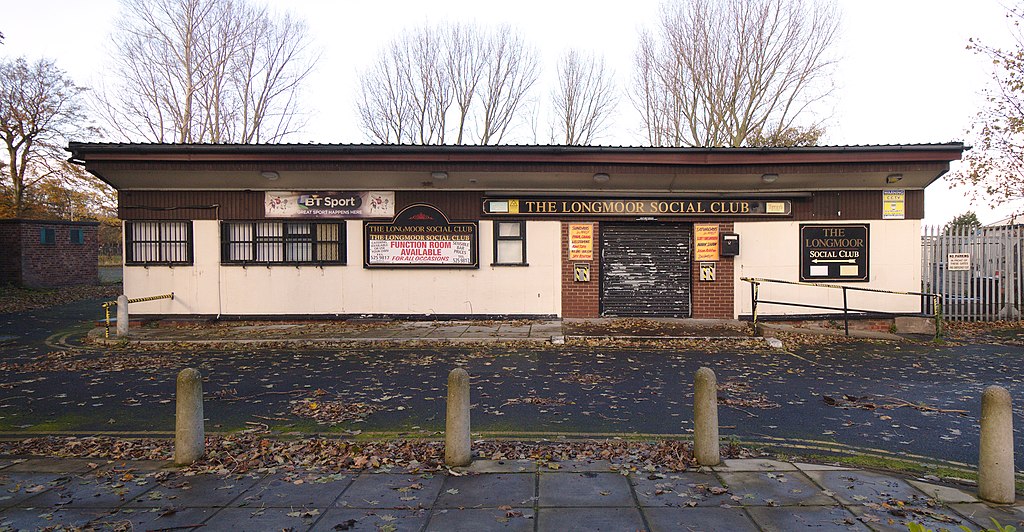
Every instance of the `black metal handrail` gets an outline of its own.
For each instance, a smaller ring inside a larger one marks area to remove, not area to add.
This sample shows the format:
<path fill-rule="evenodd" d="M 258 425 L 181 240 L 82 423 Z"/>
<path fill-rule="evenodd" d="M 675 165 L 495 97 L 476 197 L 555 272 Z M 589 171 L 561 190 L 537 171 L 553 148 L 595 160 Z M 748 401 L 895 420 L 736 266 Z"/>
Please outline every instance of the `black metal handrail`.
<path fill-rule="evenodd" d="M 894 314 L 886 312 L 852 308 L 849 307 L 847 294 L 849 290 L 865 292 L 882 293 L 923 297 L 931 297 L 934 303 L 935 339 L 943 337 L 942 301 L 939 294 L 907 291 L 900 291 L 866 288 L 826 283 L 808 283 L 774 279 L 742 277 L 741 281 L 751 283 L 752 319 L 755 332 L 759 330 L 758 325 L 757 304 L 760 303 L 827 310 L 839 310 L 843 311 L 845 335 L 849 336 L 849 312 L 867 313 Z M 799 303 L 764 300 L 758 300 L 758 288 L 761 283 L 769 283 L 840 289 L 843 295 L 843 307 L 836 307 Z"/>

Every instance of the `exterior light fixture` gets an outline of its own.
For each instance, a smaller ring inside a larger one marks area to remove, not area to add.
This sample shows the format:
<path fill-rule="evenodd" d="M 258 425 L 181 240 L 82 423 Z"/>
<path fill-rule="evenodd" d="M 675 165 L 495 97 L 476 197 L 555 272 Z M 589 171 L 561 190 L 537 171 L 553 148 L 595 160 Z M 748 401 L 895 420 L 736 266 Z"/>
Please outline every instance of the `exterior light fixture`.
<path fill-rule="evenodd" d="M 276 171 L 261 171 L 260 176 L 270 181 L 277 180 L 281 175 Z"/>
<path fill-rule="evenodd" d="M 766 173 L 761 176 L 762 183 L 769 184 L 776 182 L 780 176 L 774 173 Z"/>
<path fill-rule="evenodd" d="M 893 184 L 897 183 L 903 179 L 903 175 L 901 174 L 891 174 L 886 177 L 886 183 L 889 184 Z"/>
<path fill-rule="evenodd" d="M 448 173 L 443 171 L 434 171 L 436 172 L 431 172 L 431 177 L 436 180 L 441 181 L 439 180 L 444 180 L 448 178 Z"/>
<path fill-rule="evenodd" d="M 593 175 L 593 180 L 597 183 L 601 184 L 606 183 L 610 180 L 610 176 L 605 173 L 597 173 Z"/>

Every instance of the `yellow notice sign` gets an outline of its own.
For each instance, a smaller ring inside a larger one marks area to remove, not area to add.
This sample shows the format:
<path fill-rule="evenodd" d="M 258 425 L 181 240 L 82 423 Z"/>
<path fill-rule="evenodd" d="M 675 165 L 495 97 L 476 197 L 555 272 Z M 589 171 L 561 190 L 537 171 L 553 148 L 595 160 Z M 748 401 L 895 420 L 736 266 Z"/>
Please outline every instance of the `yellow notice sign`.
<path fill-rule="evenodd" d="M 718 224 L 694 224 L 694 260 L 699 262 L 704 261 L 719 261 L 719 228 Z"/>
<path fill-rule="evenodd" d="M 883 201 L 882 210 L 882 219 L 905 219 L 905 190 L 882 190 Z"/>
<path fill-rule="evenodd" d="M 568 246 L 569 260 L 593 260 L 593 252 L 594 232 L 592 224 L 570 224 L 568 231 L 569 239 Z"/>

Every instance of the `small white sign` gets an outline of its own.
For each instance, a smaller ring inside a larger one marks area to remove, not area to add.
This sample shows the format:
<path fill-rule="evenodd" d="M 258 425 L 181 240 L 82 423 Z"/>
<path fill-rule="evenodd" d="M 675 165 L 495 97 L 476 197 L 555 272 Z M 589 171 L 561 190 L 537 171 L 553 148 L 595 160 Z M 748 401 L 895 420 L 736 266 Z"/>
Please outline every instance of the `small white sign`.
<path fill-rule="evenodd" d="M 949 253 L 947 256 L 947 271 L 970 271 L 970 253 Z"/>

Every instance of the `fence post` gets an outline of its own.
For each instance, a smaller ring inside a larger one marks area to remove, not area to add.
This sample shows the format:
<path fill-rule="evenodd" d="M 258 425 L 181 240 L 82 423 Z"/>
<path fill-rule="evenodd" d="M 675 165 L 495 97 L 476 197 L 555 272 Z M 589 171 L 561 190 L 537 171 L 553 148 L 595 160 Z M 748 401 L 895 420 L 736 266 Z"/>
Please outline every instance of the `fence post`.
<path fill-rule="evenodd" d="M 758 294 L 758 283 L 753 281 L 751 283 L 752 311 L 752 319 L 754 336 L 759 336 L 761 333 L 758 322 L 757 306 Z"/>
<path fill-rule="evenodd" d="M 717 398 L 717 383 L 714 371 L 706 367 L 700 367 L 696 373 L 695 380 L 694 409 L 694 455 L 699 465 L 706 466 L 714 466 L 720 462 L 720 452 Z"/>
<path fill-rule="evenodd" d="M 941 295 L 933 295 L 933 301 L 935 321 L 935 339 L 937 340 L 943 338 L 944 334 L 943 312 Z"/>
<path fill-rule="evenodd" d="M 979 468 L 978 494 L 981 499 L 1000 504 L 1010 504 L 1015 502 L 1015 486 L 1011 396 L 1005 388 L 998 386 L 988 386 L 983 393 L 980 425 Z"/>
<path fill-rule="evenodd" d="M 197 369 L 187 368 L 179 372 L 176 384 L 176 411 L 174 460 L 177 465 L 187 465 L 193 463 L 204 455 L 204 417 L 202 383 L 201 374 Z"/>
<path fill-rule="evenodd" d="M 465 466 L 471 463 L 470 406 L 469 376 L 465 369 L 456 368 L 451 371 L 448 378 L 448 394 L 446 408 L 445 450 L 445 463 L 450 466 Z"/>
<path fill-rule="evenodd" d="M 844 285 L 842 288 L 843 301 L 844 325 L 845 335 L 849 337 L 849 325 L 848 308 L 847 289 Z"/>
<path fill-rule="evenodd" d="M 123 294 L 117 298 L 116 327 L 116 335 L 119 337 L 126 337 L 129 333 L 129 322 L 130 320 L 128 307 L 129 305 L 127 296 Z"/>

